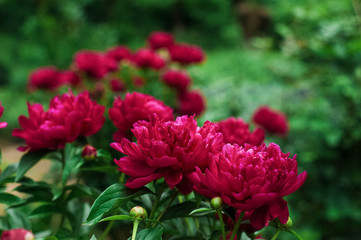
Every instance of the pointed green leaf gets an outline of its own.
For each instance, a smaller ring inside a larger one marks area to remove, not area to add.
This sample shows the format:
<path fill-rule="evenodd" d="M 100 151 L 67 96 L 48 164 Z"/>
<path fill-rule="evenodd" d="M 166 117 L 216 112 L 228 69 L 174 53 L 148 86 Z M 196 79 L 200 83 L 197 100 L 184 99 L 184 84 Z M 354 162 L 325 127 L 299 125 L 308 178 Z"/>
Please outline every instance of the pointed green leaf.
<path fill-rule="evenodd" d="M 22 157 L 20 160 L 18 167 L 16 171 L 16 176 L 15 181 L 19 181 L 26 173 L 29 169 L 35 165 L 48 151 L 46 150 L 42 150 L 34 152 L 29 152 L 22 156 Z"/>
<path fill-rule="evenodd" d="M 133 217 L 132 217 L 128 215 L 115 215 L 108 217 L 100 220 L 99 222 L 109 221 L 116 220 L 131 220 L 129 221 L 133 220 Z"/>
<path fill-rule="evenodd" d="M 57 214 L 62 212 L 62 209 L 56 205 L 54 204 L 44 204 L 33 210 L 30 215 L 31 218 L 40 218 L 52 215 Z"/>
<path fill-rule="evenodd" d="M 136 240 L 162 240 L 163 231 L 163 227 L 160 225 L 158 225 L 154 228 L 148 228 L 141 231 L 136 235 Z"/>
<path fill-rule="evenodd" d="M 24 202 L 24 200 L 14 195 L 8 193 L 2 192 L 0 194 L 0 203 L 3 204 L 10 205 L 10 206 L 12 205 L 19 204 Z"/>
<path fill-rule="evenodd" d="M 5 182 L 6 177 L 7 178 L 16 172 L 16 166 L 17 168 L 16 164 L 10 164 L 12 165 L 8 165 L 0 174 L 0 184 L 4 182 Z"/>
<path fill-rule="evenodd" d="M 73 172 L 74 172 L 84 163 L 84 159 L 79 155 L 76 155 L 76 148 L 72 145 L 74 144 L 67 144 L 65 148 L 65 165 L 63 171 L 62 178 L 62 182 L 63 186 L 65 185 L 68 179 L 69 175 Z"/>
<path fill-rule="evenodd" d="M 216 213 L 216 210 L 208 208 L 199 208 L 194 210 L 188 215 L 197 216 L 204 216 L 210 214 L 212 214 Z"/>
<path fill-rule="evenodd" d="M 92 240 L 96 240 L 98 239 L 94 236 L 96 235 L 91 235 L 93 236 L 89 239 Z"/>
<path fill-rule="evenodd" d="M 9 229 L 14 229 L 18 228 L 31 229 L 31 224 L 29 218 L 22 212 L 20 210 L 11 208 L 6 210 L 7 214 L 7 218 L 9 225 Z"/>
<path fill-rule="evenodd" d="M 196 208 L 196 204 L 195 202 L 187 201 L 173 206 L 172 206 L 169 208 L 168 209 L 160 220 L 163 221 L 169 219 L 184 217 L 189 217 L 189 214 L 194 210 L 192 209 Z"/>
<path fill-rule="evenodd" d="M 94 224 L 98 222 L 102 219 L 104 215 L 108 214 L 114 209 L 120 206 L 124 203 L 137 197 L 149 193 L 153 193 L 148 189 L 143 187 L 143 188 L 132 190 L 126 188 L 123 184 L 118 183 L 110 186 L 95 200 L 85 224 L 90 224 L 90 225 Z"/>

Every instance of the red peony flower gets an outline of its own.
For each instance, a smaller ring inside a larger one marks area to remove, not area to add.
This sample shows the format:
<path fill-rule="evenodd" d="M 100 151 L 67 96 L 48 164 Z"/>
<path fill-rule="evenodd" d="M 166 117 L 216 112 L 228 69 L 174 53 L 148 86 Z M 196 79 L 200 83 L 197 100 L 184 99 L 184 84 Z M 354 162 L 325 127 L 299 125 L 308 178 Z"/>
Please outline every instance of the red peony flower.
<path fill-rule="evenodd" d="M 19 122 L 22 129 L 13 129 L 13 136 L 19 137 L 25 139 L 27 146 L 19 148 L 19 150 L 24 151 L 30 148 L 30 151 L 35 151 L 41 149 L 60 149 L 64 147 L 65 143 L 75 141 L 80 135 L 85 136 L 89 136 L 99 131 L 105 121 L 104 113 L 105 107 L 91 100 L 88 93 L 84 92 L 75 97 L 72 92 L 54 97 L 50 102 L 48 111 L 44 111 L 42 106 L 39 104 L 28 104 L 29 117 L 21 116 L 19 118 Z"/>
<path fill-rule="evenodd" d="M 169 70 L 163 74 L 162 79 L 168 86 L 172 87 L 177 89 L 178 91 L 183 92 L 189 87 L 191 83 L 191 79 L 187 73 L 188 72 L 183 71 L 173 70 Z"/>
<path fill-rule="evenodd" d="M 56 67 L 51 66 L 49 67 L 44 67 L 37 69 L 34 71 L 30 73 L 29 82 L 29 88 L 30 90 L 41 89 L 50 90 L 54 90 L 60 86 L 62 84 L 59 80 L 59 73 Z"/>
<path fill-rule="evenodd" d="M 286 223 L 289 216 L 287 202 L 281 198 L 292 193 L 302 186 L 306 179 L 308 173 L 304 172 L 298 175 L 296 156 L 289 158 L 289 154 L 282 153 L 278 145 L 270 143 L 268 148 L 264 143 L 260 146 L 252 146 L 247 144 L 243 147 L 236 145 L 226 144 L 218 155 L 214 155 L 210 161 L 209 166 L 205 171 L 196 167 L 198 176 L 201 182 L 193 187 L 197 192 L 207 197 L 221 197 L 224 203 L 237 209 L 243 211 L 252 211 L 249 218 L 252 226 L 258 228 L 263 228 L 271 221 L 278 217 L 282 224 Z"/>
<path fill-rule="evenodd" d="M 131 52 L 129 48 L 125 46 L 117 46 L 115 47 L 110 49 L 106 52 L 106 56 L 114 59 L 118 62 L 124 59 L 130 59 L 131 55 Z"/>
<path fill-rule="evenodd" d="M 180 114 L 183 115 L 191 115 L 195 114 L 196 115 L 200 115 L 205 109 L 206 108 L 204 99 L 200 92 L 196 91 L 191 91 L 189 92 L 184 92 L 179 95 L 180 109 Z"/>
<path fill-rule="evenodd" d="M 132 129 L 133 124 L 140 120 L 149 120 L 151 115 L 156 114 L 160 120 L 169 121 L 174 119 L 173 114 L 173 110 L 162 102 L 149 95 L 134 92 L 132 93 L 127 93 L 123 101 L 120 96 L 114 100 L 112 108 L 109 109 L 109 116 L 113 123 L 119 130 L 113 135 L 114 140 L 120 142 L 123 136 L 124 137 L 130 138 L 131 134 L 130 130 Z"/>
<path fill-rule="evenodd" d="M 258 108 L 255 112 L 253 116 L 253 121 L 257 124 L 264 128 L 265 130 L 270 132 L 271 133 L 282 135 L 286 135 L 288 133 L 289 129 L 287 118 L 282 112 L 278 112 L 272 109 L 267 106 L 263 106 Z"/>
<path fill-rule="evenodd" d="M 4 231 L 2 235 L 0 240 L 35 240 L 35 237 L 32 232 L 29 231 L 25 229 L 19 228 L 17 229 L 13 229 L 6 231 Z"/>
<path fill-rule="evenodd" d="M 92 160 L 96 159 L 97 155 L 97 151 L 96 148 L 89 144 L 88 144 L 84 146 L 82 150 L 82 154 L 81 152 L 82 157 L 86 160 Z"/>
<path fill-rule="evenodd" d="M 176 44 L 168 48 L 170 56 L 172 60 L 173 61 L 178 62 L 181 64 L 189 64 L 198 63 L 202 62 L 205 58 L 205 55 L 202 49 L 196 46 L 185 44 Z"/>
<path fill-rule="evenodd" d="M 62 84 L 66 84 L 77 85 L 79 84 L 81 80 L 79 76 L 74 72 L 70 70 L 66 70 L 68 71 L 63 71 L 59 72 L 58 78 L 59 76 L 59 82 Z"/>
<path fill-rule="evenodd" d="M 142 121 L 135 124 L 132 131 L 138 143 L 135 143 L 123 138 L 121 143 L 112 143 L 110 146 L 128 156 L 126 156 L 114 161 L 118 166 L 120 171 L 132 177 L 127 181 L 126 186 L 130 188 L 139 188 L 154 180 L 163 178 L 172 190 L 175 186 L 184 194 L 191 193 L 193 184 L 199 180 L 195 171 L 195 165 L 200 169 L 204 169 L 208 164 L 211 154 L 220 150 L 223 143 L 221 134 L 215 132 L 215 125 L 207 121 L 203 127 L 199 128 L 194 117 L 183 116 L 177 118 L 176 121 L 162 121 L 156 118 L 152 118 L 150 122 Z"/>
<path fill-rule="evenodd" d="M 8 125 L 7 122 L 0 122 L 0 128 L 4 128 Z M 2 116 L 4 109 L 2 105 L 1 104 L 1 100 L 0 103 L 0 118 Z"/>
<path fill-rule="evenodd" d="M 151 49 L 156 50 L 162 48 L 167 48 L 173 45 L 174 44 L 174 40 L 173 35 L 170 34 L 165 32 L 153 32 L 148 38 L 148 43 Z"/>
<path fill-rule="evenodd" d="M 251 133 L 249 129 L 249 125 L 246 123 L 240 118 L 237 119 L 233 117 L 232 117 L 217 123 L 217 131 L 221 132 L 223 134 L 223 138 L 225 143 L 231 143 L 231 144 L 235 143 L 241 146 L 242 146 L 246 143 L 253 145 L 259 145 L 263 142 L 265 138 L 265 134 L 263 130 L 259 128 L 257 128 Z"/>
<path fill-rule="evenodd" d="M 133 55 L 132 59 L 135 64 L 140 68 L 152 68 L 156 70 L 158 70 L 164 67 L 165 65 L 165 60 L 158 55 L 156 53 L 149 49 L 140 49 Z"/>
<path fill-rule="evenodd" d="M 107 57 L 101 53 L 94 51 L 82 50 L 84 51 L 79 51 L 75 56 L 75 62 L 78 68 L 83 71 L 87 73 L 90 76 L 94 78 L 99 79 L 103 78 L 107 73 L 111 71 L 115 71 L 118 69 L 118 65 L 115 59 L 108 57 Z"/>
<path fill-rule="evenodd" d="M 120 79 L 113 79 L 111 80 L 110 81 L 110 88 L 112 92 L 122 92 L 126 90 L 126 86 L 124 82 Z"/>

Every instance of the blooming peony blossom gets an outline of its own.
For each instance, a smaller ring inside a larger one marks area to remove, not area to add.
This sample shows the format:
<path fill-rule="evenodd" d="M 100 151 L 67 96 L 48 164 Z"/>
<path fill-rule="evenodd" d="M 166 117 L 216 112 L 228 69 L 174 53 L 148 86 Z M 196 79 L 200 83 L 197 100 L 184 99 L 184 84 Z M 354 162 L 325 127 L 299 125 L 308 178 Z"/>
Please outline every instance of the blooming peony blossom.
<path fill-rule="evenodd" d="M 173 45 L 168 48 L 170 56 L 172 61 L 177 62 L 181 64 L 189 64 L 198 63 L 202 62 L 205 58 L 205 55 L 202 49 L 196 46 L 185 44 L 176 44 L 174 45 Z"/>
<path fill-rule="evenodd" d="M 106 56 L 101 53 L 95 51 L 83 50 L 84 51 L 79 51 L 75 56 L 75 61 L 77 68 L 85 72 L 90 76 L 94 78 L 99 79 L 103 78 L 107 73 L 111 71 L 115 71 L 118 69 L 118 65 L 115 59 Z"/>
<path fill-rule="evenodd" d="M 175 186 L 184 194 L 191 193 L 193 184 L 199 180 L 195 171 L 195 165 L 200 169 L 204 169 L 207 166 L 210 159 L 211 153 L 219 151 L 223 143 L 222 137 L 220 133 L 216 133 L 214 123 L 206 122 L 203 127 L 197 127 L 197 123 L 194 117 L 183 116 L 177 118 L 176 121 L 162 121 L 156 118 L 152 118 L 150 122 L 142 121 L 135 124 L 132 131 L 138 143 L 135 143 L 123 138 L 120 143 L 112 143 L 110 146 L 128 156 L 126 156 L 114 161 L 118 166 L 120 171 L 131 176 L 125 185 L 130 188 L 139 188 L 154 180 L 163 178 L 172 190 Z"/>
<path fill-rule="evenodd" d="M 263 142 L 265 138 L 265 134 L 263 130 L 259 128 L 257 128 L 252 132 L 250 132 L 249 127 L 250 126 L 246 123 L 240 118 L 237 119 L 233 117 L 232 117 L 217 123 L 217 130 L 223 134 L 223 138 L 225 143 L 231 143 L 231 144 L 235 143 L 241 146 L 245 144 L 246 143 L 253 145 L 259 145 Z"/>
<path fill-rule="evenodd" d="M 62 71 L 58 73 L 59 82 L 62 84 L 78 85 L 79 84 L 81 80 L 79 76 L 74 72 L 70 70 L 66 70 L 68 71 Z"/>
<path fill-rule="evenodd" d="M 180 114 L 183 115 L 191 115 L 196 114 L 194 115 L 199 115 L 205 110 L 206 106 L 204 99 L 200 92 L 196 91 L 191 91 L 189 92 L 183 92 L 179 95 L 180 109 Z"/>
<path fill-rule="evenodd" d="M 122 92 L 126 90 L 126 86 L 124 82 L 120 79 L 113 79 L 111 80 L 110 81 L 110 88 L 112 92 Z"/>
<path fill-rule="evenodd" d="M 59 77 L 59 73 L 55 66 L 50 66 L 48 67 L 44 67 L 37 69 L 30 73 L 29 82 L 29 88 L 30 90 L 41 89 L 50 90 L 54 90 L 60 86 L 61 84 Z"/>
<path fill-rule="evenodd" d="M 170 34 L 165 32 L 154 32 L 149 36 L 147 41 L 151 49 L 156 50 L 162 48 L 166 48 L 171 46 L 174 44 L 174 40 L 173 35 Z"/>
<path fill-rule="evenodd" d="M 88 92 L 84 92 L 75 97 L 72 92 L 51 98 L 48 111 L 44 111 L 43 107 L 39 104 L 28 104 L 29 118 L 22 115 L 19 118 L 19 122 L 22 129 L 13 129 L 13 136 L 19 137 L 24 139 L 27 145 L 28 146 L 19 148 L 19 150 L 24 151 L 30 148 L 31 151 L 35 151 L 41 149 L 60 149 L 64 147 L 65 143 L 75 141 L 80 135 L 85 136 L 89 136 L 99 131 L 105 121 L 104 113 L 105 107 L 96 103 L 89 98 Z"/>
<path fill-rule="evenodd" d="M 129 59 L 131 56 L 131 52 L 129 48 L 125 46 L 117 46 L 115 47 L 110 49 L 106 52 L 106 56 L 114 59 L 118 62 L 122 60 Z"/>
<path fill-rule="evenodd" d="M 120 96 L 114 100 L 112 108 L 109 109 L 109 116 L 113 123 L 119 130 L 113 135 L 114 140 L 120 142 L 123 136 L 124 137 L 130 138 L 131 134 L 130 130 L 135 122 L 142 120 L 149 120 L 151 115 L 156 114 L 158 118 L 165 121 L 169 121 L 174 119 L 173 114 L 173 110 L 162 102 L 149 95 L 134 92 L 132 93 L 127 93 L 123 101 Z"/>
<path fill-rule="evenodd" d="M 140 68 L 152 68 L 156 70 L 158 70 L 164 67 L 165 65 L 165 60 L 153 51 L 149 49 L 140 49 L 133 55 L 132 59 L 135 64 L 136 65 Z"/>
<path fill-rule="evenodd" d="M 162 75 L 162 79 L 167 85 L 176 89 L 179 91 L 183 92 L 184 91 L 188 88 L 191 83 L 191 79 L 187 73 L 188 72 L 176 70 L 169 70 Z"/>
<path fill-rule="evenodd" d="M 262 228 L 271 221 L 278 217 L 282 224 L 286 223 L 289 216 L 287 202 L 281 198 L 292 193 L 302 186 L 306 179 L 308 173 L 304 172 L 298 175 L 296 156 L 289 158 L 289 154 L 282 153 L 278 145 L 270 143 L 268 148 L 264 143 L 260 146 L 252 146 L 247 144 L 243 147 L 229 144 L 224 145 L 222 151 L 218 154 L 213 156 L 209 163 L 209 167 L 205 170 L 197 167 L 197 174 L 201 181 L 193 187 L 197 192 L 207 197 L 221 197 L 224 203 L 237 209 L 243 211 L 252 211 L 249 218 L 252 226 L 258 228 Z"/>
<path fill-rule="evenodd" d="M 256 110 L 253 116 L 253 121 L 257 124 L 264 128 L 265 130 L 270 132 L 271 133 L 282 135 L 286 135 L 288 133 L 289 129 L 289 128 L 286 116 L 282 112 L 278 112 L 272 109 L 267 106 L 262 106 Z"/>
<path fill-rule="evenodd" d="M 2 235 L 0 240 L 35 240 L 35 237 L 32 232 L 29 231 L 25 229 L 19 228 L 17 229 L 13 229 L 6 231 L 4 231 Z"/>
<path fill-rule="evenodd" d="M 0 122 L 0 128 L 4 128 L 8 125 L 7 122 Z M 0 104 L 0 118 L 2 116 L 4 109 L 2 105 L 1 106 L 1 101 Z"/>

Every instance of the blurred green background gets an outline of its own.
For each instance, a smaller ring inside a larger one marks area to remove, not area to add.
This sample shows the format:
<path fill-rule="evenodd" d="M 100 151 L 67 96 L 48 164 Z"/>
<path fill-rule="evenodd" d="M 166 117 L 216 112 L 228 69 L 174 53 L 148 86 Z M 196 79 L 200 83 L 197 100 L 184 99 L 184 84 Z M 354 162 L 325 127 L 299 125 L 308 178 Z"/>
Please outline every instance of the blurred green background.
<path fill-rule="evenodd" d="M 267 1 L 187 0 L 77 0 L 0 0 L 0 99 L 6 110 L 2 119 L 9 122 L 9 127 L 3 130 L 1 138 L 11 140 L 10 133 L 12 128 L 17 127 L 17 117 L 21 114 L 26 114 L 26 100 L 47 100 L 41 93 L 27 94 L 25 85 L 30 71 L 41 66 L 54 65 L 62 69 L 68 68 L 74 53 L 81 49 L 103 50 L 118 44 L 128 45 L 135 49 L 145 44 L 145 40 L 151 31 L 162 30 L 174 33 L 178 40 L 200 45 L 207 52 L 207 60 L 202 66 L 193 66 L 190 70 L 196 88 L 201 89 L 206 96 L 208 108 L 201 120 L 217 121 L 232 116 L 242 117 L 249 122 L 252 113 L 259 105 L 266 104 L 285 112 L 289 118 L 291 130 L 287 138 L 270 138 L 281 146 L 284 152 L 297 153 L 300 171 L 307 170 L 309 176 L 304 186 L 288 198 L 295 229 L 306 240 L 360 239 L 361 233 L 361 126 L 361 57 L 360 20 L 361 4 L 359 0 L 350 1 L 272 0 Z M 293 239 L 288 233 L 282 233 L 278 239 Z"/>

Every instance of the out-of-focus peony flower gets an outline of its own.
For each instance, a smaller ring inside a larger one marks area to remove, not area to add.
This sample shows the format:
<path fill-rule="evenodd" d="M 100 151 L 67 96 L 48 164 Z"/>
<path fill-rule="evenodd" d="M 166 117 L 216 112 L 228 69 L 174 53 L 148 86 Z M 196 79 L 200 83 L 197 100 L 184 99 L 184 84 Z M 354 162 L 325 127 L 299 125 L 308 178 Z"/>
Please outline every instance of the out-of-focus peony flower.
<path fill-rule="evenodd" d="M 232 117 L 217 123 L 217 130 L 223 134 L 223 138 L 225 143 L 231 143 L 231 144 L 235 143 L 241 146 L 242 146 L 246 143 L 253 145 L 259 145 L 264 141 L 265 135 L 264 131 L 260 128 L 256 128 L 253 132 L 250 132 L 249 127 L 250 126 L 246 123 L 240 118 L 237 119 L 233 117 Z"/>
<path fill-rule="evenodd" d="M 59 87 L 62 84 L 59 80 L 59 73 L 55 66 L 50 66 L 48 67 L 43 67 L 35 70 L 30 73 L 29 82 L 29 90 L 33 91 L 33 90 L 37 89 L 54 90 Z"/>
<path fill-rule="evenodd" d="M 35 240 L 35 237 L 32 232 L 29 231 L 25 229 L 19 228 L 17 229 L 13 229 L 6 231 L 4 231 L 2 235 L 0 240 Z"/>
<path fill-rule="evenodd" d="M 152 68 L 156 70 L 158 70 L 164 67 L 165 65 L 165 60 L 153 51 L 149 49 L 140 49 L 133 55 L 132 59 L 135 64 L 140 68 Z"/>
<path fill-rule="evenodd" d="M 8 125 L 7 122 L 0 122 L 0 128 L 4 128 Z M 1 104 L 1 100 L 0 103 L 0 118 L 2 116 L 4 109 L 4 108 Z"/>
<path fill-rule="evenodd" d="M 199 180 L 195 171 L 195 165 L 200 169 L 204 169 L 208 164 L 212 153 L 219 152 L 223 142 L 221 133 L 216 133 L 214 123 L 206 122 L 203 127 L 197 127 L 197 123 L 194 117 L 182 116 L 173 121 L 165 122 L 153 117 L 150 122 L 142 121 L 135 124 L 132 131 L 138 143 L 135 143 L 123 138 L 121 143 L 112 143 L 111 146 L 115 149 L 127 155 L 115 161 L 118 166 L 120 171 L 131 176 L 125 185 L 130 188 L 139 188 L 154 180 L 163 178 L 172 190 L 175 186 L 184 194 L 190 193 L 195 182 Z"/>
<path fill-rule="evenodd" d="M 106 52 L 106 56 L 114 59 L 118 62 L 122 60 L 129 59 L 131 56 L 131 52 L 129 48 L 125 46 L 117 46 L 110 49 Z"/>
<path fill-rule="evenodd" d="M 118 69 L 118 65 L 115 59 L 108 57 L 107 57 L 101 53 L 95 51 L 83 50 L 84 51 L 79 51 L 75 56 L 75 61 L 77 68 L 85 72 L 90 76 L 94 78 L 99 79 L 103 78 L 107 73 L 111 71 L 115 71 Z"/>
<path fill-rule="evenodd" d="M 184 92 L 179 95 L 180 109 L 180 114 L 183 115 L 191 115 L 195 114 L 196 115 L 200 115 L 205 110 L 206 106 L 204 99 L 200 92 L 196 91 L 190 91 L 188 92 Z"/>
<path fill-rule="evenodd" d="M 136 88 L 140 88 L 144 86 L 146 82 L 144 78 L 140 76 L 132 76 L 132 80 L 133 84 Z"/>
<path fill-rule="evenodd" d="M 81 79 L 80 78 L 75 72 L 70 70 L 65 70 L 67 71 L 61 71 L 58 76 L 59 78 L 59 82 L 62 84 L 67 84 L 74 85 L 74 86 L 79 84 Z"/>
<path fill-rule="evenodd" d="M 185 44 L 176 44 L 174 45 L 173 45 L 168 48 L 170 56 L 172 61 L 177 62 L 181 64 L 189 64 L 198 63 L 202 62 L 205 58 L 205 55 L 202 49 L 196 46 Z"/>
<path fill-rule="evenodd" d="M 123 137 L 129 138 L 132 136 L 130 131 L 134 123 L 140 120 L 149 120 L 152 115 L 156 114 L 159 119 L 166 121 L 170 121 L 174 119 L 173 114 L 173 110 L 162 102 L 149 95 L 134 92 L 132 93 L 127 93 L 123 101 L 120 96 L 114 100 L 112 108 L 109 109 L 109 116 L 113 123 L 117 127 L 118 131 L 113 135 L 113 140 L 120 142 Z"/>
<path fill-rule="evenodd" d="M 42 149 L 50 149 L 54 150 L 63 148 L 65 143 L 75 141 L 80 135 L 85 136 L 89 136 L 99 131 L 105 121 L 104 113 L 105 107 L 96 103 L 89 98 L 88 92 L 84 92 L 75 97 L 71 91 L 68 93 L 54 97 L 50 102 L 48 111 L 44 111 L 42 106 L 39 104 L 28 104 L 29 117 L 28 118 L 22 115 L 19 118 L 19 122 L 22 129 L 13 129 L 13 136 L 23 138 L 28 146 L 24 147 L 20 147 L 19 150 L 24 151 L 30 148 L 30 151 L 34 151 Z"/>
<path fill-rule="evenodd" d="M 86 160 L 92 160 L 96 159 L 97 155 L 97 151 L 96 148 L 89 144 L 88 144 L 84 146 L 82 150 L 82 157 Z"/>
<path fill-rule="evenodd" d="M 288 133 L 289 129 L 287 118 L 283 113 L 272 109 L 267 106 L 260 106 L 255 112 L 253 116 L 253 121 L 257 124 L 264 128 L 267 131 L 271 133 L 282 135 L 286 135 Z"/>
<path fill-rule="evenodd" d="M 111 80 L 110 81 L 110 88 L 112 92 L 122 92 L 126 90 L 126 86 L 124 82 L 120 79 L 113 79 Z"/>
<path fill-rule="evenodd" d="M 167 85 L 176 89 L 181 92 L 183 92 L 188 88 L 191 83 L 191 79 L 187 73 L 188 72 L 176 70 L 169 70 L 162 75 L 162 79 Z"/>
<path fill-rule="evenodd" d="M 207 197 L 211 198 L 219 196 L 228 205 L 242 211 L 252 211 L 249 218 L 252 226 L 258 228 L 262 228 L 271 221 L 278 217 L 282 224 L 286 224 L 289 216 L 287 202 L 281 198 L 292 193 L 302 186 L 306 179 L 308 173 L 304 172 L 298 175 L 296 156 L 289 158 L 289 154 L 282 153 L 278 145 L 270 143 L 268 148 L 264 143 L 260 146 L 252 146 L 247 144 L 243 147 L 236 145 L 226 144 L 218 155 L 214 155 L 210 161 L 209 166 L 205 171 L 197 167 L 197 172 L 198 176 L 201 180 L 200 184 L 195 185 L 194 188 L 197 192 Z"/>
<path fill-rule="evenodd" d="M 162 48 L 167 48 L 173 45 L 174 44 L 174 40 L 173 35 L 165 32 L 154 32 L 152 33 L 151 33 L 147 40 L 149 45 L 151 49 L 156 50 Z"/>

